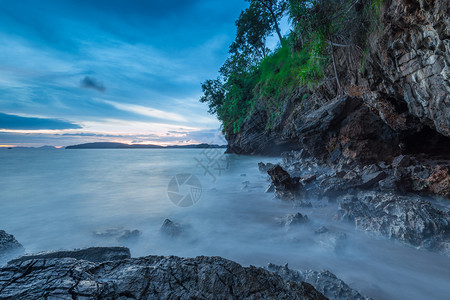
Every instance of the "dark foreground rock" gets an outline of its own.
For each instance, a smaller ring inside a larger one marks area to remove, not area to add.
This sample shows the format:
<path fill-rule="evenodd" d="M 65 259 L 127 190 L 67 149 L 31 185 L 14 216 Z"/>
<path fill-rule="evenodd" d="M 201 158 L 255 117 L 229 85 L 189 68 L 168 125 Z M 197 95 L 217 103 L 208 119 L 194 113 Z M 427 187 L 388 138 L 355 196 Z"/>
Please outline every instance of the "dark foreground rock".
<path fill-rule="evenodd" d="M 268 270 L 280 275 L 285 280 L 297 282 L 305 282 L 309 283 L 331 300 L 369 300 L 370 298 L 363 296 L 358 292 L 349 287 L 346 283 L 341 280 L 329 271 L 325 271 L 319 272 L 311 270 L 299 271 L 290 269 L 286 266 L 280 266 L 272 264 L 268 264 Z"/>
<path fill-rule="evenodd" d="M 129 258 L 131 257 L 129 249 L 125 247 L 93 247 L 89 248 L 70 251 L 54 251 L 38 253 L 36 254 L 24 255 L 13 260 L 7 264 L 14 264 L 34 259 L 41 259 L 64 258 L 71 258 L 85 260 L 92 262 L 102 262 L 118 260 Z"/>
<path fill-rule="evenodd" d="M 206 257 L 188 258 L 150 256 L 142 258 L 128 259 L 103 263 L 95 263 L 71 258 L 49 259 L 35 259 L 13 263 L 0 269 L 0 299 L 264 299 L 327 299 L 310 284 L 300 281 L 293 282 L 284 280 L 278 275 L 261 268 L 251 267 L 244 267 L 234 262 L 218 257 Z"/>
<path fill-rule="evenodd" d="M 442 211 L 432 206 L 432 204 L 419 198 L 403 197 L 388 193 L 372 192 L 361 192 L 356 195 L 343 196 L 338 200 L 341 219 L 348 220 L 354 222 L 357 229 L 366 231 L 396 239 L 418 248 L 422 248 L 443 253 L 450 256 L 450 213 Z"/>
<path fill-rule="evenodd" d="M 13 235 L 9 234 L 2 230 L 0 230 L 0 263 L 5 260 L 7 260 L 15 256 L 17 256 L 23 253 L 24 249 L 22 245 L 17 241 Z"/>

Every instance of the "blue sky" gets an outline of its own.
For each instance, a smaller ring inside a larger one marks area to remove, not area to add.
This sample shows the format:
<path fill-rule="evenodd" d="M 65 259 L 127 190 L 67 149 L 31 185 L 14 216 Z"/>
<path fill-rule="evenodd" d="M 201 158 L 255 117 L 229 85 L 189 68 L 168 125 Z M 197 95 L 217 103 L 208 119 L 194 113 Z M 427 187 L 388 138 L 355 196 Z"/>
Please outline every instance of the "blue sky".
<path fill-rule="evenodd" d="M 249 5 L 243 0 L 190 0 L 186 1 L 170 0 L 52 0 L 1 0 L 0 8 L 0 145 L 40 146 L 45 145 L 63 146 L 94 141 L 112 141 L 130 143 L 178 144 L 204 142 L 219 143 L 219 123 L 214 116 L 208 115 L 206 106 L 197 101 L 201 95 L 200 83 L 204 80 L 217 77 L 217 71 L 226 59 L 228 48 L 234 37 L 235 31 L 234 22 L 242 9 Z"/>

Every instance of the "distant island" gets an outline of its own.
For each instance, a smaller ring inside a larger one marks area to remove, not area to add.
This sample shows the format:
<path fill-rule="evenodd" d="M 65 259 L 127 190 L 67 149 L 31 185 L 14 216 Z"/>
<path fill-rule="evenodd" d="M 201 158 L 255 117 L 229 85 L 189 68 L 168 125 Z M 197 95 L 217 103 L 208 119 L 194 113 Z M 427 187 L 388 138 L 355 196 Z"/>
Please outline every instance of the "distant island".
<path fill-rule="evenodd" d="M 129 144 L 109 142 L 95 142 L 93 143 L 86 143 L 77 145 L 73 145 L 65 147 L 65 149 L 163 149 L 182 148 L 186 149 L 187 148 L 226 148 L 226 145 L 207 144 L 205 143 L 200 144 L 184 145 L 178 145 L 164 146 L 148 144 Z"/>

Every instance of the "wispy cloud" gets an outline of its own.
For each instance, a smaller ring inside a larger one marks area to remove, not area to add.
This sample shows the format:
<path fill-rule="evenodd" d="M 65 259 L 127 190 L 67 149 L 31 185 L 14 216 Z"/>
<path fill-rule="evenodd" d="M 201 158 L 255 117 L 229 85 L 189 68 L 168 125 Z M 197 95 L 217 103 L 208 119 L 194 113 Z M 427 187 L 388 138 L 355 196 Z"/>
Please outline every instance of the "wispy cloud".
<path fill-rule="evenodd" d="M 169 112 L 148 107 L 138 105 L 130 104 L 119 103 L 111 101 L 103 100 L 103 102 L 107 103 L 120 110 L 131 112 L 136 114 L 150 117 L 160 119 L 172 121 L 185 122 L 188 120 L 185 117 L 178 114 Z"/>

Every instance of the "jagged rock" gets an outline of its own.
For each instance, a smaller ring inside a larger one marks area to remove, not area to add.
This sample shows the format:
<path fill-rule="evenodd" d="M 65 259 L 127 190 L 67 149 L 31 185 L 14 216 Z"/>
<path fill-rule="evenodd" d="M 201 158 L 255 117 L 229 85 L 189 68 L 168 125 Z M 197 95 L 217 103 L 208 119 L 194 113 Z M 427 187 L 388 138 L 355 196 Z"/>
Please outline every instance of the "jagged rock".
<path fill-rule="evenodd" d="M 275 164 L 270 163 L 266 163 L 266 164 L 262 162 L 259 162 L 258 164 L 258 168 L 261 173 L 267 173 L 268 169 L 269 169 L 275 166 Z"/>
<path fill-rule="evenodd" d="M 165 219 L 165 220 L 160 229 L 161 232 L 171 237 L 175 237 L 180 235 L 182 234 L 184 230 L 181 225 L 182 224 L 174 222 L 169 219 Z"/>
<path fill-rule="evenodd" d="M 302 215 L 301 213 L 297 213 L 295 214 L 289 214 L 281 218 L 277 219 L 278 224 L 287 228 L 298 225 L 304 224 L 309 222 L 308 216 L 306 215 Z"/>
<path fill-rule="evenodd" d="M 3 230 L 0 230 L 0 263 L 13 257 L 21 254 L 25 251 L 24 250 L 23 246 L 17 241 L 13 235 L 7 233 Z"/>
<path fill-rule="evenodd" d="M 450 229 L 450 215 L 433 207 L 430 203 L 419 198 L 403 197 L 388 193 L 372 192 L 361 192 L 356 195 L 350 195 L 341 197 L 338 201 L 341 219 L 353 221 L 357 229 L 371 232 L 391 238 L 397 239 L 418 248 L 424 248 L 435 251 L 445 252 L 445 243 L 449 243 Z"/>
<path fill-rule="evenodd" d="M 305 184 L 310 183 L 316 180 L 317 177 L 316 174 L 307 174 L 309 175 L 305 175 L 301 177 L 301 182 Z"/>
<path fill-rule="evenodd" d="M 423 180 L 418 179 L 420 183 L 422 183 L 424 188 L 431 192 L 431 193 L 450 198 L 450 166 L 437 166 L 433 171 L 433 173 L 427 178 Z"/>
<path fill-rule="evenodd" d="M 130 258 L 130 252 L 128 248 L 124 247 L 92 247 L 90 248 L 73 250 L 71 251 L 53 251 L 45 252 L 34 254 L 29 254 L 21 256 L 7 263 L 10 264 L 19 264 L 26 261 L 31 260 L 42 259 L 65 258 L 71 258 L 83 260 L 98 263 L 102 262 L 120 260 Z"/>
<path fill-rule="evenodd" d="M 370 298 L 363 296 L 358 292 L 350 287 L 343 281 L 338 278 L 332 273 L 329 271 L 323 271 L 319 272 L 311 270 L 302 270 L 300 271 L 289 269 L 287 265 L 283 266 L 280 266 L 269 263 L 268 266 L 268 270 L 280 275 L 285 280 L 297 282 L 305 282 L 309 283 L 331 300 L 370 300 Z"/>
<path fill-rule="evenodd" d="M 366 60 L 366 69 L 365 73 L 371 92 L 364 93 L 365 102 L 374 108 L 390 127 L 399 132 L 411 130 L 416 133 L 425 127 L 432 128 L 444 136 L 450 137 L 450 85 L 449 76 L 450 36 L 448 32 L 450 21 L 450 4 L 448 0 L 425 1 L 416 1 L 394 0 L 385 3 L 380 20 L 384 25 L 384 30 L 372 34 L 370 41 L 370 50 Z M 406 142 L 406 147 L 417 142 L 417 138 Z M 431 142 L 432 135 L 422 137 Z M 431 144 L 423 144 L 430 150 Z"/>
<path fill-rule="evenodd" d="M 384 171 L 380 171 L 378 172 L 372 173 L 365 175 L 362 176 L 362 183 L 355 187 L 362 189 L 367 189 L 372 187 L 380 181 L 386 178 L 388 176 L 387 175 Z"/>
<path fill-rule="evenodd" d="M 251 267 L 244 267 L 234 262 L 218 257 L 204 257 L 190 258 L 150 256 L 141 258 L 135 258 L 103 263 L 95 263 L 70 258 L 56 259 L 41 259 L 14 263 L 0 269 L 0 298 L 11 299 L 166 299 L 320 299 L 327 299 L 311 285 L 307 283 L 285 281 L 278 275 L 261 268 Z"/>
<path fill-rule="evenodd" d="M 292 201 L 296 200 L 300 200 L 303 192 L 303 187 L 299 181 L 301 179 L 297 177 L 291 177 L 289 173 L 284 170 L 281 166 L 277 165 L 268 170 L 267 172 L 271 178 L 275 188 L 275 194 L 279 199 Z"/>
<path fill-rule="evenodd" d="M 302 149 L 298 151 L 293 151 L 285 152 L 281 153 L 281 157 L 284 165 L 289 165 L 293 163 L 297 162 L 310 156 L 304 149 Z"/>

